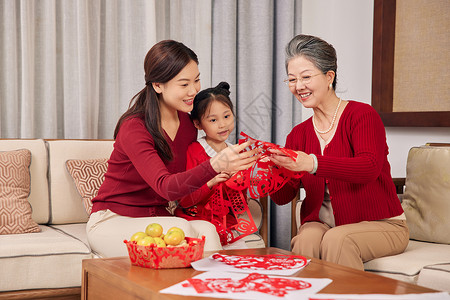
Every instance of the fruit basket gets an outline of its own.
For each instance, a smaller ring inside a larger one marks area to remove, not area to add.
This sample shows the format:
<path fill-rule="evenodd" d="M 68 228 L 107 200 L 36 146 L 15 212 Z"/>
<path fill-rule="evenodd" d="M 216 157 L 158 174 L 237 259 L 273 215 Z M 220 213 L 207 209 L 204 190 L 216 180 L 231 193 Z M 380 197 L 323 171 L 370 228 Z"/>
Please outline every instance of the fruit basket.
<path fill-rule="evenodd" d="M 144 246 L 138 245 L 134 242 L 123 240 L 127 247 L 131 263 L 138 266 L 155 269 L 170 268 L 182 268 L 189 267 L 193 261 L 202 259 L 205 241 L 204 235 L 201 239 L 186 237 L 187 245 L 179 246 L 158 247 L 155 245 Z"/>

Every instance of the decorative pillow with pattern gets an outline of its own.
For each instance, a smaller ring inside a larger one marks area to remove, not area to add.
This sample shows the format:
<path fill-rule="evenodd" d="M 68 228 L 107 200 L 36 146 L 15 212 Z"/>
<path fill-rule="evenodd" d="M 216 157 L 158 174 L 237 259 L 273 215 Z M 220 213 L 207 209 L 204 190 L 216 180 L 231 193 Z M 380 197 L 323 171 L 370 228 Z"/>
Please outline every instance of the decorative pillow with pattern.
<path fill-rule="evenodd" d="M 40 232 L 39 226 L 32 218 L 32 211 L 31 206 L 27 199 L 30 192 L 31 181 L 29 167 L 31 163 L 31 152 L 25 149 L 10 151 L 0 151 L 0 234 L 14 234 Z"/>
<path fill-rule="evenodd" d="M 106 172 L 108 164 L 108 158 L 102 158 L 100 159 L 88 159 L 84 160 L 80 159 L 66 160 L 66 166 L 68 171 L 74 181 L 77 190 L 83 200 L 84 205 L 87 213 L 90 214 L 92 209 L 92 200 L 98 193 L 100 187 L 104 180 L 104 176 Z"/>

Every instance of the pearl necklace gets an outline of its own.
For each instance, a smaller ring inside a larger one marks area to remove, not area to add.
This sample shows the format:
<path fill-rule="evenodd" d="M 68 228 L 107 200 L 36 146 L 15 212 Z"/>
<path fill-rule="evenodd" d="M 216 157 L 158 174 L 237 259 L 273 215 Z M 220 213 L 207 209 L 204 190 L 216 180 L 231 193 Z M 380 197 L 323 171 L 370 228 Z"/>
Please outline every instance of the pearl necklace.
<path fill-rule="evenodd" d="M 334 125 L 341 102 L 342 101 L 340 97 L 339 100 L 339 102 L 334 114 L 332 121 L 329 128 L 328 129 L 324 131 L 320 131 L 316 126 L 315 122 L 314 121 L 314 114 L 312 120 L 312 121 L 314 129 L 320 134 L 325 134 L 329 132 L 330 132 Z"/>

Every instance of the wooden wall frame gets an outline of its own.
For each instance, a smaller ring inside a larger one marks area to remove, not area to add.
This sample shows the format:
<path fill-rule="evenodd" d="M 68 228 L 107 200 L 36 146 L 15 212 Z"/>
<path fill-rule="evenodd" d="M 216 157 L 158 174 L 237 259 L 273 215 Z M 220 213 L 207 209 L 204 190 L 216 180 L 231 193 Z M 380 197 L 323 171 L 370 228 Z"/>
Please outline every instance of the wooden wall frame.
<path fill-rule="evenodd" d="M 396 0 L 374 0 L 373 43 L 372 90 L 372 105 L 378 112 L 385 126 L 422 127 L 450 127 L 450 111 L 434 111 L 412 112 L 393 112 L 394 64 L 395 30 L 396 6 Z"/>

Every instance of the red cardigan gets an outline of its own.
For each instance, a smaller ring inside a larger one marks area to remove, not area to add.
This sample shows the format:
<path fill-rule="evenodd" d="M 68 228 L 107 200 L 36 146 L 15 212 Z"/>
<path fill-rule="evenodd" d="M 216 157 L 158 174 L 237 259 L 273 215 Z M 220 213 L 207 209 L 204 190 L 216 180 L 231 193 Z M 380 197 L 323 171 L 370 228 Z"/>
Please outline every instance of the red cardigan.
<path fill-rule="evenodd" d="M 188 220 L 202 220 L 211 221 L 212 215 L 208 204 L 219 186 L 217 184 L 210 189 L 205 183 L 203 186 L 195 191 L 191 194 L 184 197 L 178 201 L 179 205 L 180 205 L 175 212 L 176 216 L 182 217 Z M 205 162 L 210 160 L 211 157 L 207 154 L 204 147 L 198 142 L 194 142 L 188 147 L 187 156 L 187 162 L 186 169 L 189 170 Z M 226 215 L 227 227 L 231 227 L 237 223 L 236 219 L 233 213 L 231 211 Z M 195 207 L 196 214 L 189 213 L 188 210 L 193 207 Z M 223 222 L 223 220 L 218 220 L 219 222 Z"/>
<path fill-rule="evenodd" d="M 388 151 L 384 126 L 378 114 L 370 105 L 353 101 L 349 101 L 340 118 L 335 134 L 330 143 L 326 146 L 322 156 L 319 141 L 314 130 L 311 118 L 294 127 L 286 140 L 286 148 L 302 151 L 309 154 L 314 153 L 318 160 L 318 168 L 315 175 L 305 174 L 301 179 L 293 180 L 287 184 L 279 191 L 270 195 L 274 202 L 280 205 L 290 202 L 295 196 L 302 181 L 306 195 L 301 207 L 301 220 L 302 224 L 309 221 L 319 221 L 319 211 L 324 198 L 325 182 L 328 186 L 336 225 L 338 225 L 383 219 L 397 216 L 403 213 L 390 172 L 390 165 L 387 159 Z"/>
<path fill-rule="evenodd" d="M 189 145 L 197 139 L 197 131 L 187 113 L 179 112 L 180 125 L 174 140 L 166 136 L 174 157 L 172 161 L 165 161 L 158 155 L 152 136 L 147 130 L 142 119 L 136 117 L 128 119 L 122 123 L 114 144 L 114 149 L 108 162 L 108 167 L 103 184 L 100 188 L 97 196 L 93 200 L 93 207 L 92 212 L 108 209 L 120 215 L 133 217 L 166 216 L 170 215 L 166 209 L 169 201 L 177 200 L 203 185 L 217 174 L 212 167 L 209 160 L 186 172 L 186 152 Z"/>
<path fill-rule="evenodd" d="M 209 189 L 205 183 L 203 186 L 192 193 L 184 197 L 178 201 L 180 206 L 186 208 L 190 207 L 194 205 L 201 205 L 202 207 L 209 202 L 209 198 L 213 195 L 217 187 L 217 185 Z M 186 169 L 188 170 L 193 168 L 206 161 L 209 161 L 211 157 L 206 153 L 204 148 L 200 143 L 196 141 L 189 145 L 187 152 L 187 160 Z"/>

